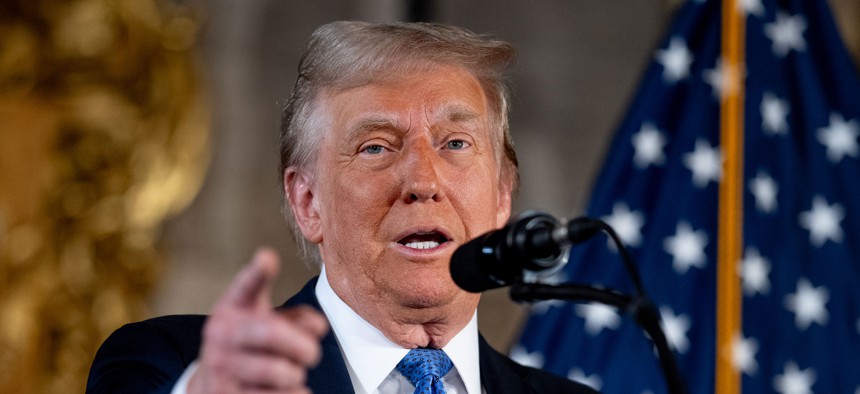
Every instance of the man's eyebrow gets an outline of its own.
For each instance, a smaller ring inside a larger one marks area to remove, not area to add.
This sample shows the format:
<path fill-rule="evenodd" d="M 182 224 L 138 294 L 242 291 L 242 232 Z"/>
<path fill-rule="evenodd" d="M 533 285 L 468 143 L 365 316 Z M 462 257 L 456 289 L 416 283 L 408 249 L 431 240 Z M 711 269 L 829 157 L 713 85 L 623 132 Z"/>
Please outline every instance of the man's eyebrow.
<path fill-rule="evenodd" d="M 377 115 L 373 114 L 362 118 L 357 121 L 347 129 L 346 135 L 348 139 L 353 139 L 370 132 L 381 130 L 403 131 L 405 128 L 398 124 L 397 120 L 383 114 Z M 480 118 L 481 115 L 470 107 L 464 104 L 454 103 L 440 109 L 436 118 L 457 123 L 463 122 L 464 123 L 473 121 Z"/>
<path fill-rule="evenodd" d="M 370 116 L 359 120 L 347 129 L 346 135 L 349 140 L 360 136 L 366 133 L 382 129 L 396 130 L 398 128 L 394 121 L 386 117 L 380 116 Z"/>
<path fill-rule="evenodd" d="M 480 117 L 480 114 L 468 106 L 461 104 L 454 104 L 447 106 L 440 111 L 440 118 L 446 119 L 453 122 L 467 122 L 472 121 Z"/>

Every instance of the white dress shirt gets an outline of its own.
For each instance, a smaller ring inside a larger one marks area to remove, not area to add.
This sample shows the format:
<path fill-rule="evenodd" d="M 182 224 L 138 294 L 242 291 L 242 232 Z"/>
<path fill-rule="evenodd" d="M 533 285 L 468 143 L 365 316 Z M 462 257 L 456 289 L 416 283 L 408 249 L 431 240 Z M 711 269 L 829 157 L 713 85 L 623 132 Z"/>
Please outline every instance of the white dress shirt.
<path fill-rule="evenodd" d="M 354 389 L 356 394 L 413 394 L 415 387 L 394 368 L 409 350 L 402 348 L 389 340 L 378 330 L 357 314 L 335 294 L 328 281 L 323 267 L 315 289 L 315 293 L 336 337 Z M 477 315 L 476 311 L 470 321 L 460 332 L 455 335 L 443 349 L 453 363 L 453 367 L 442 380 L 447 394 L 481 394 Z M 183 373 L 172 389 L 171 394 L 186 394 L 187 384 L 197 367 L 195 360 Z"/>
<path fill-rule="evenodd" d="M 329 284 L 323 267 L 315 289 L 315 293 L 336 337 L 356 394 L 387 394 L 394 393 L 413 394 L 415 387 L 394 368 L 409 351 L 390 341 L 377 329 L 357 314 L 336 295 Z M 448 394 L 481 394 L 477 316 L 475 312 L 468 324 L 460 332 L 455 335 L 443 349 L 451 360 L 454 366 L 442 381 Z"/>

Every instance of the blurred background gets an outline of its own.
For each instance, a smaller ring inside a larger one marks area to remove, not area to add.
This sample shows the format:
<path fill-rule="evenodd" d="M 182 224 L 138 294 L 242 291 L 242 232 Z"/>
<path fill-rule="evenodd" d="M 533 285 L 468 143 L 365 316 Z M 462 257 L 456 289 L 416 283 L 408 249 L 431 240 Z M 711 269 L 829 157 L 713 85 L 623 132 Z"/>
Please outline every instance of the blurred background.
<path fill-rule="evenodd" d="M 258 246 L 269 245 L 280 251 L 284 263 L 272 301 L 280 303 L 317 273 L 302 262 L 281 213 L 277 150 L 279 112 L 290 92 L 307 36 L 319 25 L 336 20 L 429 20 L 458 25 L 510 41 L 520 50 L 513 77 L 514 93 L 511 127 L 520 159 L 521 187 L 513 212 L 535 207 L 564 218 L 581 213 L 606 147 L 667 24 L 678 1 L 646 0 L 633 2 L 580 0 L 525 1 L 503 0 L 354 0 L 350 1 L 200 0 L 2 0 L 0 7 L 0 392 L 81 392 L 93 354 L 105 336 L 124 323 L 164 314 L 206 312 Z M 478 312 L 483 333 L 494 346 L 505 352 L 519 328 L 524 307 L 510 303 L 504 290 L 487 293 Z M 852 0 L 829 0 L 844 39 L 856 58 L 860 48 L 860 3 Z"/>

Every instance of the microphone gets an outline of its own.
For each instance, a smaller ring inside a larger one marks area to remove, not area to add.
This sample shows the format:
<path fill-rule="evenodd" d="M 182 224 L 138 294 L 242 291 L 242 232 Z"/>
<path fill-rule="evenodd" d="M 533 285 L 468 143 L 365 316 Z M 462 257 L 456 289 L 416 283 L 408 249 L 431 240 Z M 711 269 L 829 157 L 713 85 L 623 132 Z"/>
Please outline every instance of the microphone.
<path fill-rule="evenodd" d="M 511 298 L 516 301 L 529 301 L 553 299 L 572 301 L 595 301 L 624 310 L 632 315 L 655 345 L 670 393 L 682 394 L 686 392 L 670 347 L 661 326 L 659 313 L 655 306 L 646 296 L 637 269 L 619 236 L 609 225 L 598 219 L 581 217 L 562 225 L 550 215 L 537 211 L 526 211 L 513 219 L 503 228 L 488 232 L 460 246 L 451 256 L 450 271 L 454 282 L 462 289 L 475 293 L 500 287 L 511 285 Z M 636 289 L 637 297 L 631 297 L 612 290 L 574 284 L 551 285 L 534 283 L 538 278 L 553 274 L 565 266 L 570 245 L 583 242 L 601 231 L 605 231 L 616 245 Z"/>
<path fill-rule="evenodd" d="M 476 293 L 521 282 L 525 279 L 532 280 L 555 273 L 567 263 L 567 250 L 569 245 L 582 242 L 594 235 L 602 229 L 602 221 L 589 218 L 581 218 L 575 219 L 564 225 L 547 213 L 530 210 L 522 213 L 512 220 L 503 228 L 486 233 L 460 246 L 452 255 L 450 268 L 452 277 L 455 283 L 464 290 Z"/>

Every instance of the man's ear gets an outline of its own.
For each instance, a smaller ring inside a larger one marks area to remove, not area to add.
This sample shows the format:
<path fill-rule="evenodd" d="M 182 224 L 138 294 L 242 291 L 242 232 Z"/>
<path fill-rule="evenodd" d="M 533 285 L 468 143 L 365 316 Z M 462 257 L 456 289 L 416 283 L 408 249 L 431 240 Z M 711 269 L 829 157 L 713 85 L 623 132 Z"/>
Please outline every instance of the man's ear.
<path fill-rule="evenodd" d="M 496 227 L 499 228 L 503 227 L 507 222 L 511 213 L 511 208 L 513 188 L 513 183 L 508 176 L 502 176 L 499 182 L 499 190 L 497 212 L 497 222 Z"/>
<path fill-rule="evenodd" d="M 306 171 L 297 169 L 294 167 L 289 167 L 284 172 L 284 190 L 287 201 L 297 224 L 303 235 L 307 240 L 313 243 L 320 243 L 322 239 L 321 219 L 319 207 L 319 202 L 314 193 L 314 176 Z"/>

